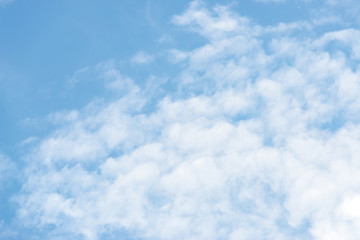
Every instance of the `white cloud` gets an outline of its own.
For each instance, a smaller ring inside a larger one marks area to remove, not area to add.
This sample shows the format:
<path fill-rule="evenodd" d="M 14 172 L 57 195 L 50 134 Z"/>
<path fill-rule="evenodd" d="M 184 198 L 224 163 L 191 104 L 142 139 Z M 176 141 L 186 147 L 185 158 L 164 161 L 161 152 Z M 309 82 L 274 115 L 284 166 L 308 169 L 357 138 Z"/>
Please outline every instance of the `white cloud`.
<path fill-rule="evenodd" d="M 170 61 L 171 61 L 176 63 L 184 60 L 188 57 L 188 53 L 183 51 L 181 51 L 177 49 L 172 49 L 169 51 Z"/>
<path fill-rule="evenodd" d="M 160 43 L 169 43 L 173 41 L 173 40 L 172 36 L 167 34 L 163 34 L 158 40 L 157 38 L 157 42 Z"/>
<path fill-rule="evenodd" d="M 137 53 L 132 57 L 131 62 L 139 64 L 146 64 L 151 63 L 154 59 L 154 57 L 142 51 L 141 51 Z"/>
<path fill-rule="evenodd" d="M 175 17 L 173 22 L 200 34 L 208 40 L 206 44 L 190 51 L 175 49 L 171 53 L 184 65 L 181 73 L 174 79 L 178 84 L 175 89 L 156 101 L 156 107 L 151 111 L 145 111 L 144 106 L 153 100 L 146 90 L 121 73 L 114 64 L 102 63 L 97 66 L 97 73 L 105 79 L 104 84 L 119 83 L 124 94 L 108 102 L 92 103 L 82 109 L 54 114 L 54 119 L 67 122 L 42 141 L 29 157 L 29 163 L 22 195 L 18 199 L 21 209 L 18 214 L 21 221 L 27 221 L 30 226 L 42 228 L 52 224 L 58 229 L 50 234 L 61 239 L 81 236 L 87 239 L 101 239 L 102 234 L 120 229 L 139 238 L 174 239 L 316 239 L 356 239 L 359 234 L 359 212 L 356 206 L 359 202 L 360 182 L 358 177 L 360 150 L 360 128 L 358 115 L 360 98 L 356 93 L 360 86 L 359 70 L 353 68 L 353 62 L 357 61 L 355 36 L 360 33 L 354 29 L 329 32 L 319 37 L 303 33 L 296 38 L 290 37 L 288 33 L 300 28 L 306 31 L 314 27 L 301 23 L 263 27 L 235 14 L 225 7 L 205 8 L 202 2 L 195 0 L 183 14 Z M 328 43 L 334 40 L 340 42 L 334 49 L 328 49 Z M 354 51 L 350 57 L 343 46 Z"/>
<path fill-rule="evenodd" d="M 190 3 L 189 9 L 184 13 L 173 18 L 173 22 L 178 25 L 187 27 L 199 33 L 208 38 L 215 39 L 225 37 L 223 36 L 233 35 L 241 31 L 246 31 L 248 27 L 249 21 L 247 18 L 238 16 L 233 14 L 227 7 L 221 6 L 217 6 L 211 11 L 205 8 L 203 2 L 199 0 Z"/>

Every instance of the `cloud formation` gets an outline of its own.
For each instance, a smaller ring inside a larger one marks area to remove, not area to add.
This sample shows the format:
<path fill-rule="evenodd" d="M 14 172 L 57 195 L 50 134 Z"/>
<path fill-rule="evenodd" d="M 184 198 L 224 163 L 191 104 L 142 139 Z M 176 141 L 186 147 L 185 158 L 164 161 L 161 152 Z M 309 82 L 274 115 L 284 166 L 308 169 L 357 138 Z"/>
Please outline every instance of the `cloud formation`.
<path fill-rule="evenodd" d="M 183 65 L 182 70 L 173 80 L 176 86 L 173 90 L 167 90 L 164 82 L 158 84 L 159 91 L 164 90 L 166 96 L 157 98 L 130 78 L 120 74 L 116 66 L 106 63 L 99 64 L 96 69 L 103 72 L 104 84 L 120 86 L 122 94 L 110 101 L 93 101 L 82 109 L 57 114 L 57 119 L 66 119 L 66 123 L 41 142 L 29 156 L 25 183 L 21 194 L 17 200 L 20 205 L 17 218 L 31 226 L 49 230 L 47 239 L 67 239 L 75 237 L 94 240 L 103 238 L 114 239 L 119 232 L 133 238 L 150 239 L 307 239 L 323 240 L 334 239 L 356 239 L 360 234 L 360 212 L 357 206 L 360 201 L 359 157 L 360 131 L 359 120 L 360 100 L 359 96 L 360 84 L 358 30 L 351 28 L 328 32 L 319 35 L 311 34 L 316 25 L 310 22 L 284 23 L 270 27 L 261 26 L 223 6 L 208 8 L 200 1 L 193 1 L 185 12 L 173 18 L 173 23 L 204 37 L 207 41 L 204 45 L 189 51 L 175 49 L 169 50 L 169 58 Z M 150 111 L 145 111 L 147 105 L 155 101 L 155 107 Z"/>

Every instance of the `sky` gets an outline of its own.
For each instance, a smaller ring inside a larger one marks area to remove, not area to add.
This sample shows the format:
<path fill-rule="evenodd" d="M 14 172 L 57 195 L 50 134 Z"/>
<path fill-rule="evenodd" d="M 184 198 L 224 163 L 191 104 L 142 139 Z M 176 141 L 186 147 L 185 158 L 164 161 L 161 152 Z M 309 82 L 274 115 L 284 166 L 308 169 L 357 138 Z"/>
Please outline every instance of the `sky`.
<path fill-rule="evenodd" d="M 356 0 L 214 0 L 174 1 L 160 0 L 50 1 L 0 0 L 0 240 L 123 240 L 208 239 L 251 240 L 358 240 L 360 235 L 360 42 L 360 6 Z"/>

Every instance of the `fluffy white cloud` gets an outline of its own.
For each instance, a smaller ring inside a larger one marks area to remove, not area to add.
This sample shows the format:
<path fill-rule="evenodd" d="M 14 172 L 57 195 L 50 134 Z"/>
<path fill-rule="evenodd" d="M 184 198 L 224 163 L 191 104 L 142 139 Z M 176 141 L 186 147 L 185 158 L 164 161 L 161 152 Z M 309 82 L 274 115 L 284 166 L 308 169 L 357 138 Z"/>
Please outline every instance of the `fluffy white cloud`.
<path fill-rule="evenodd" d="M 122 231 L 136 238 L 177 239 L 312 239 L 320 240 L 337 239 L 356 239 L 359 234 L 359 208 L 360 180 L 357 176 L 360 169 L 360 153 L 359 97 L 356 90 L 360 88 L 360 69 L 353 66 L 358 60 L 357 29 L 350 29 L 325 33 L 318 37 L 305 33 L 316 26 L 299 23 L 262 27 L 224 7 L 206 8 L 197 0 L 182 14 L 173 18 L 173 22 L 192 30 L 209 40 L 206 44 L 190 51 L 175 49 L 169 52 L 172 58 L 185 66 L 175 79 L 177 88 L 158 100 L 153 111 L 145 111 L 144 107 L 153 100 L 148 90 L 137 85 L 133 80 L 120 74 L 115 66 L 107 62 L 98 65 L 106 84 L 120 86 L 124 94 L 112 101 L 92 102 L 83 109 L 52 115 L 58 122 L 65 118 L 66 124 L 42 141 L 30 156 L 22 194 L 18 199 L 21 209 L 18 213 L 18 218 L 37 228 L 56 227 L 50 234 L 51 238 L 66 239 L 78 236 L 88 239 L 101 239 L 103 235 L 113 232 Z M 294 38 L 297 28 L 302 31 Z"/>

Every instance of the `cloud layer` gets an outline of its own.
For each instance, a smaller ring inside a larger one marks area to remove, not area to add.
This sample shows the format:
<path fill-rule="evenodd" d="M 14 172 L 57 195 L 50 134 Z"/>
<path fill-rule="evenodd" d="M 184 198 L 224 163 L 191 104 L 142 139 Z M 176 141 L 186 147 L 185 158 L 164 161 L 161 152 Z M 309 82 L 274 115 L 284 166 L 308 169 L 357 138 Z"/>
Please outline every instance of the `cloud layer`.
<path fill-rule="evenodd" d="M 360 181 L 358 177 L 360 152 L 359 108 L 360 72 L 358 66 L 360 55 L 359 30 L 351 28 L 319 34 L 312 34 L 316 24 L 309 22 L 300 22 L 263 27 L 221 5 L 208 9 L 200 0 L 191 3 L 186 11 L 173 18 L 173 23 L 206 38 L 206 44 L 190 51 L 172 49 L 168 51 L 169 59 L 182 67 L 181 72 L 169 82 L 175 86 L 169 91 L 165 82 L 153 77 L 151 84 L 158 89 L 151 89 L 152 85 L 141 86 L 128 77 L 122 75 L 115 65 L 103 63 L 96 67 L 102 74 L 106 88 L 120 92 L 114 100 L 95 100 L 82 109 L 56 114 L 58 121 L 65 123 L 40 143 L 28 157 L 26 180 L 21 194 L 17 199 L 19 204 L 18 219 L 28 226 L 47 230 L 46 239 L 116 239 L 119 234 L 127 235 L 129 239 L 312 239 L 320 240 L 339 239 L 356 239 L 360 234 Z"/>

